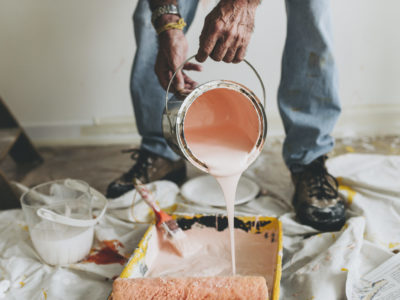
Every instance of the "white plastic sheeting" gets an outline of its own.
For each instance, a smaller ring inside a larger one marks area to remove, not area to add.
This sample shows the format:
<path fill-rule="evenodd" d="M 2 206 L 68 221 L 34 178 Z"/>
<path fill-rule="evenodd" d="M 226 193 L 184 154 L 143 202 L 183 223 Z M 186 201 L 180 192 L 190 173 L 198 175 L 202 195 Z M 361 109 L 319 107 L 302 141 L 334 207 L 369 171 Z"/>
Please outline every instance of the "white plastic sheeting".
<path fill-rule="evenodd" d="M 341 184 L 341 191 L 348 200 L 348 220 L 340 232 L 320 233 L 314 229 L 297 223 L 290 203 L 293 191 L 289 175 L 280 157 L 276 154 L 264 151 L 257 161 L 246 174 L 260 185 L 265 194 L 254 201 L 236 207 L 236 214 L 279 216 L 282 222 L 284 236 L 283 269 L 281 285 L 281 299 L 327 300 L 332 299 L 357 299 L 351 297 L 353 285 L 362 276 L 394 255 L 392 251 L 400 248 L 400 156 L 348 154 L 328 160 L 328 167 L 332 174 L 338 177 Z M 32 245 L 21 209 L 0 212 L 0 294 L 0 298 L 7 299 L 106 299 L 111 290 L 112 278 L 118 275 L 123 268 L 121 264 L 98 265 L 91 263 L 82 263 L 61 267 L 51 267 L 41 262 Z M 100 240 L 119 240 L 124 246 L 119 249 L 123 255 L 129 256 L 140 239 L 147 225 L 143 223 L 133 223 L 129 220 L 138 220 L 137 212 L 141 212 L 140 221 L 147 220 L 149 211 L 139 205 L 140 199 L 135 199 L 135 205 L 140 208 L 132 211 L 133 193 L 128 193 L 110 207 L 106 215 L 96 229 L 96 247 Z M 164 182 L 158 189 L 166 200 L 161 203 L 165 208 L 174 209 L 180 213 L 202 212 L 211 214 L 224 212 L 223 210 L 210 207 L 197 206 L 177 197 L 176 201 L 171 201 L 171 195 L 176 195 L 177 191 L 175 186 Z"/>

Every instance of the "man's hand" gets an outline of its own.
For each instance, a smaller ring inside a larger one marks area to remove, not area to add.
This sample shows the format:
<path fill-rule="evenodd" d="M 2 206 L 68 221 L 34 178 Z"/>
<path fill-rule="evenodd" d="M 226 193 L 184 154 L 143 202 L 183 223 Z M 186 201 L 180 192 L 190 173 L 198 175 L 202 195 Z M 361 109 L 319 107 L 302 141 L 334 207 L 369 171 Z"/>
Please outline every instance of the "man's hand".
<path fill-rule="evenodd" d="M 173 29 L 162 32 L 159 36 L 159 48 L 155 66 L 155 72 L 163 88 L 167 89 L 170 80 L 175 70 L 187 59 L 188 44 L 185 36 L 182 30 L 176 29 Z M 194 89 L 197 84 L 182 71 L 178 71 L 170 90 L 172 92 L 181 94 L 185 94 Z M 201 66 L 193 63 L 186 63 L 183 69 L 186 70 L 192 70 L 201 71 Z M 177 21 L 177 16 L 165 16 L 165 20 L 160 21 L 166 23 Z"/>
<path fill-rule="evenodd" d="M 202 32 L 200 36 L 200 44 L 196 59 L 200 62 L 204 62 L 208 56 L 217 61 L 221 61 L 238 63 L 243 60 L 250 40 L 254 25 L 255 12 L 260 0 L 221 0 L 215 8 L 207 15 Z"/>

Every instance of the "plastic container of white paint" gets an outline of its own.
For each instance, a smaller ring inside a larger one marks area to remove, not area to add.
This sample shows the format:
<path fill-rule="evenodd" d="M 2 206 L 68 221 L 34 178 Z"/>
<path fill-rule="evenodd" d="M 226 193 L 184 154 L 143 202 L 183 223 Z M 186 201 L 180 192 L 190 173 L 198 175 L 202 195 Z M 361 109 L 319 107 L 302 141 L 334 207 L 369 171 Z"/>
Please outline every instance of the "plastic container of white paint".
<path fill-rule="evenodd" d="M 105 213 L 107 205 L 107 201 L 104 196 L 89 187 L 87 183 L 79 180 L 69 179 L 62 179 L 41 184 L 25 192 L 21 197 L 21 204 L 29 229 L 32 242 L 37 252 L 43 261 L 51 265 L 65 265 L 75 263 L 81 260 L 88 255 L 92 246 L 94 234 L 94 227 Z"/>

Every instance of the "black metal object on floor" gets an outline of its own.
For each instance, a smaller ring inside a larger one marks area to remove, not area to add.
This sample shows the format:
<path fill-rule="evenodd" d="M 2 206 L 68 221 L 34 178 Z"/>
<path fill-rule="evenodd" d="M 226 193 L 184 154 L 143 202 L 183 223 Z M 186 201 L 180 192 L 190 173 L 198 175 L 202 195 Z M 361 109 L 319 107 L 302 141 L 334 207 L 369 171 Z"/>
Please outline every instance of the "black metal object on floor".
<path fill-rule="evenodd" d="M 42 162 L 42 158 L 28 137 L 25 132 L 11 112 L 7 107 L 5 103 L 0 96 L 0 162 L 4 160 L 8 155 L 19 165 L 28 165 L 32 167 Z M 0 169 L 0 210 L 20 207 L 18 196 L 13 189 L 11 184 L 4 173 Z"/>

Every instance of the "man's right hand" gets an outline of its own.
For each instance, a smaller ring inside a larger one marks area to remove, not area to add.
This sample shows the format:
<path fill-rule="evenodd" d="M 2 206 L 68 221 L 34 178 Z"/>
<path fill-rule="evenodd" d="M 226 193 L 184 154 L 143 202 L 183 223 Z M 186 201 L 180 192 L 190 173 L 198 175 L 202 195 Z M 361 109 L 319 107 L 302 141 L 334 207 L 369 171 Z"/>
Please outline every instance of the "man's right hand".
<path fill-rule="evenodd" d="M 165 89 L 167 89 L 169 82 L 177 68 L 187 59 L 188 45 L 186 38 L 182 30 L 176 29 L 171 29 L 161 33 L 158 37 L 159 41 L 159 48 L 155 66 L 155 72 L 160 82 L 161 86 Z M 194 89 L 197 84 L 181 70 L 177 72 L 173 83 L 171 86 L 170 91 L 176 93 L 185 94 Z M 163 15 L 157 22 L 158 27 L 171 22 L 177 22 L 180 18 L 175 15 Z M 194 63 L 186 63 L 183 69 L 186 70 L 190 70 L 201 71 L 201 66 Z"/>
<path fill-rule="evenodd" d="M 200 43 L 196 59 L 200 62 L 204 62 L 209 56 L 216 61 L 223 61 L 229 63 L 239 63 L 244 59 L 247 47 L 250 41 L 254 25 L 256 9 L 261 0 L 221 0 L 217 5 L 206 17 L 200 38 Z"/>

